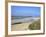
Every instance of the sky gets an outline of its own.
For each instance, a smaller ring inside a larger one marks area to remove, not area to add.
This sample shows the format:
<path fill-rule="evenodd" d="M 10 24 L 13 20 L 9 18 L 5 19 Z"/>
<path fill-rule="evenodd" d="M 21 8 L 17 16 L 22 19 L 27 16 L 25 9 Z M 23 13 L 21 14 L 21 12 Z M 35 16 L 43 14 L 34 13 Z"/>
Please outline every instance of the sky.
<path fill-rule="evenodd" d="M 33 7 L 29 6 L 31 7 L 27 6 L 11 6 L 11 16 L 40 16 L 40 7 Z"/>

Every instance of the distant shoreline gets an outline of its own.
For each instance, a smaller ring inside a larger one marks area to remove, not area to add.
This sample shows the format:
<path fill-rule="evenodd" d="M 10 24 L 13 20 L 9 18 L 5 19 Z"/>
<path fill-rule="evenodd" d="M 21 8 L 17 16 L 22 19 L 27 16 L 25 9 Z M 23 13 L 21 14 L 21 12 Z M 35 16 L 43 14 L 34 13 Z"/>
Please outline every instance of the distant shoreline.
<path fill-rule="evenodd" d="M 11 19 L 19 19 L 23 18 L 34 17 L 32 16 L 11 16 Z M 41 16 L 37 16 L 35 17 L 39 17 Z"/>

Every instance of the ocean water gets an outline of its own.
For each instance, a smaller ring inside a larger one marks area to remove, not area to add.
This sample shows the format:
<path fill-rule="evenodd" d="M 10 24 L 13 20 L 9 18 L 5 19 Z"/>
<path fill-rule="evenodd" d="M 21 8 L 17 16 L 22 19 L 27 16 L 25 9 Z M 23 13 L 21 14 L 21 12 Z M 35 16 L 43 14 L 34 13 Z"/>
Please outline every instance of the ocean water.
<path fill-rule="evenodd" d="M 27 18 L 32 16 L 16 16 L 12 18 L 15 19 L 22 19 Z"/>

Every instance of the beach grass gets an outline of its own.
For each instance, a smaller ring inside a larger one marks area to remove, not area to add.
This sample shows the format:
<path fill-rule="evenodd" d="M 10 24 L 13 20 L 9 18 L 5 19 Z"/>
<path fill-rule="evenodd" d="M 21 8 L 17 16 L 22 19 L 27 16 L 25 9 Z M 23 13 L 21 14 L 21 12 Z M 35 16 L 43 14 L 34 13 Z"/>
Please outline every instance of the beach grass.
<path fill-rule="evenodd" d="M 40 28 L 40 20 L 36 21 L 29 25 L 28 29 L 33 30 L 39 30 Z"/>

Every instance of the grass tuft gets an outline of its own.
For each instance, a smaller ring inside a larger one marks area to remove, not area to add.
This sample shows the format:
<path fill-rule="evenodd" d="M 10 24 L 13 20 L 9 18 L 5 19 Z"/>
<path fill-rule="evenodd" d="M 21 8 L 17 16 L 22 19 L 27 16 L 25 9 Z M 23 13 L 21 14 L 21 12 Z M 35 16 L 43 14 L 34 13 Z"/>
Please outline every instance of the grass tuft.
<path fill-rule="evenodd" d="M 33 30 L 39 30 L 40 28 L 40 20 L 36 21 L 29 25 L 28 29 Z"/>

